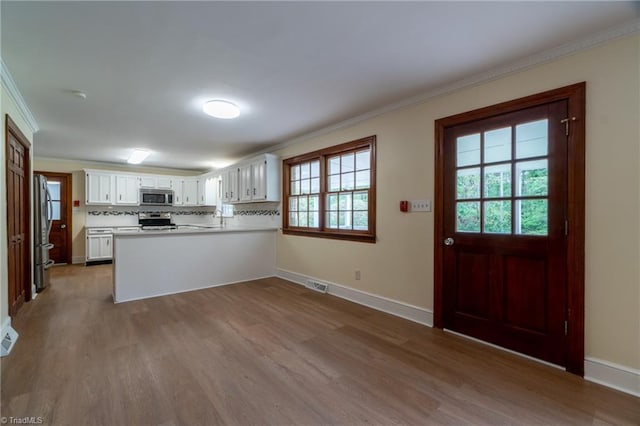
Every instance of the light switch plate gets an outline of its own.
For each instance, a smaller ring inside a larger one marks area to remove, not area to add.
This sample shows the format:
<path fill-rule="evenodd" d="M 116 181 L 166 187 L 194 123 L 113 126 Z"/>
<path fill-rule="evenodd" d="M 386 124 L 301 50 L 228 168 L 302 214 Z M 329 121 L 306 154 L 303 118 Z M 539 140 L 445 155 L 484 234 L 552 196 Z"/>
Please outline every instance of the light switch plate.
<path fill-rule="evenodd" d="M 431 200 L 425 199 L 421 200 L 412 200 L 411 203 L 411 212 L 429 212 L 432 210 L 431 205 Z"/>

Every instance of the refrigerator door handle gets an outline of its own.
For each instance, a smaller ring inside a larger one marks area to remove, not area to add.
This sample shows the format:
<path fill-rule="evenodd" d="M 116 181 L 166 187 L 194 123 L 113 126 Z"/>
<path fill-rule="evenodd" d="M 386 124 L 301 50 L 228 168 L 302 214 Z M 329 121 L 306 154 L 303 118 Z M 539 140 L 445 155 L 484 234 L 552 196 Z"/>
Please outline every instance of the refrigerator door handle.
<path fill-rule="evenodd" d="M 50 243 L 47 244 L 43 246 L 45 247 L 42 248 L 49 250 L 53 248 L 54 248 L 54 244 Z"/>
<path fill-rule="evenodd" d="M 50 260 L 44 265 L 44 269 L 50 269 L 48 268 L 52 266 L 56 263 L 55 262 L 54 260 Z"/>
<path fill-rule="evenodd" d="M 46 218 L 48 222 L 47 231 L 47 235 L 49 235 L 51 231 L 53 219 L 52 220 L 53 208 L 53 204 L 51 196 L 48 188 L 45 183 L 46 196 L 47 200 L 47 205 Z"/>

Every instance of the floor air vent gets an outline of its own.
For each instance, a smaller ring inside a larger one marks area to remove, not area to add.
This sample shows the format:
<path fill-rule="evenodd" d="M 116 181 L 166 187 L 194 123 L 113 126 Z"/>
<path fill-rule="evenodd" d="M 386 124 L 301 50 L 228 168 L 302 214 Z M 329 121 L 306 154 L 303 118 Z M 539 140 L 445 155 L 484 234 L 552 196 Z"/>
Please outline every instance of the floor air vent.
<path fill-rule="evenodd" d="M 314 280 L 307 280 L 306 283 L 306 287 L 315 291 L 323 293 L 327 293 L 328 287 L 328 285 Z"/>

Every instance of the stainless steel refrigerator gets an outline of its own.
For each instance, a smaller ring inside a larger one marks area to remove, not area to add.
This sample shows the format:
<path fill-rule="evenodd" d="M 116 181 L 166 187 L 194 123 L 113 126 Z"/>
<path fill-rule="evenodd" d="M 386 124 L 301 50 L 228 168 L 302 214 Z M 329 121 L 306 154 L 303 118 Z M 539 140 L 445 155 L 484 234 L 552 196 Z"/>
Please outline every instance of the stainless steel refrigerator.
<path fill-rule="evenodd" d="M 42 175 L 34 175 L 34 280 L 37 292 L 41 291 L 49 285 L 49 274 L 48 270 L 55 262 L 49 258 L 49 250 L 55 246 L 49 242 L 49 236 L 51 231 L 52 219 L 52 203 L 50 194 L 48 190 L 47 181 L 46 177 Z"/>

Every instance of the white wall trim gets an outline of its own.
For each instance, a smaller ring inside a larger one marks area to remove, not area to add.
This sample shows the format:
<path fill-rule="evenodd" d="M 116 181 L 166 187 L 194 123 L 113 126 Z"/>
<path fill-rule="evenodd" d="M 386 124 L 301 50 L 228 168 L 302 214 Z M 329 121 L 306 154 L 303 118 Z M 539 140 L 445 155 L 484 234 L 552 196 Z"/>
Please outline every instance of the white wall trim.
<path fill-rule="evenodd" d="M 27 123 L 33 133 L 39 132 L 39 127 L 34 117 L 21 94 L 13 78 L 2 58 L 0 56 L 0 74 L 1 82 L 3 86 L 12 100 L 16 105 L 23 118 Z"/>
<path fill-rule="evenodd" d="M 276 271 L 276 276 L 300 285 L 305 285 L 306 281 L 310 279 L 327 285 L 329 294 L 381 311 L 412 321 L 431 327 L 433 326 L 433 313 L 431 310 L 370 293 L 302 274 L 278 268 Z"/>
<path fill-rule="evenodd" d="M 584 367 L 585 371 L 584 378 L 589 381 L 603 385 L 635 396 L 640 397 L 640 370 L 635 369 L 592 357 L 585 357 L 585 362 Z"/>
<path fill-rule="evenodd" d="M 476 86 L 562 58 L 640 32 L 640 19 L 636 19 L 626 23 L 588 36 L 582 39 L 561 45 L 557 47 L 535 54 L 523 59 L 443 86 L 439 86 L 429 91 L 345 120 L 266 148 L 251 155 L 277 151 L 313 138 L 321 136 L 335 131 L 353 126 L 359 123 L 393 111 L 423 103 L 431 99 L 471 87 Z"/>

